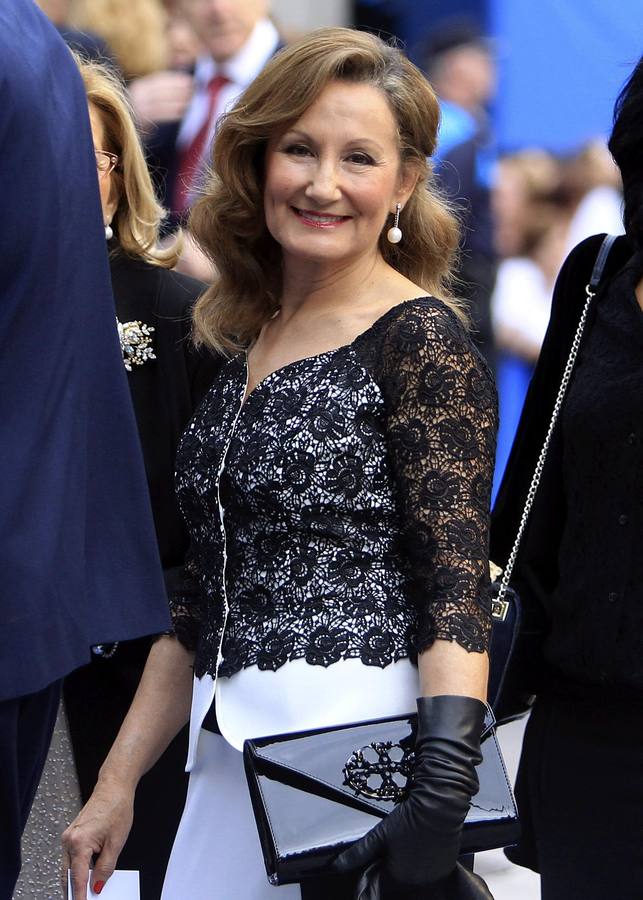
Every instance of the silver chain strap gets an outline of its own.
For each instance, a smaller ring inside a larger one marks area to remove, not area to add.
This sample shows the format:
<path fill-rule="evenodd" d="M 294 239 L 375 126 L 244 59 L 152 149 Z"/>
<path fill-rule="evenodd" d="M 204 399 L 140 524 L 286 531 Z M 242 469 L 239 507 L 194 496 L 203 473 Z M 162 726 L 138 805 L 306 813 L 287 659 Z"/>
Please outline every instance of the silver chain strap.
<path fill-rule="evenodd" d="M 572 344 L 562 377 L 546 436 L 535 467 L 518 530 L 512 549 L 502 576 L 495 602 L 502 610 L 521 542 L 540 482 L 547 454 L 556 422 L 569 384 L 582 338 L 589 308 L 595 293 L 589 283 L 585 289 L 587 296 Z"/>

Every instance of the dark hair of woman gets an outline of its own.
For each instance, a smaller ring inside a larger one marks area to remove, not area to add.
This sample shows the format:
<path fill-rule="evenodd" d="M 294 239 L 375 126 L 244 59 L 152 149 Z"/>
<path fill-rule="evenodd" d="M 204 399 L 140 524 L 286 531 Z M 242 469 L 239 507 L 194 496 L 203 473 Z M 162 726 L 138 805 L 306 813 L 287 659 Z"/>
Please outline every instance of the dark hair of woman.
<path fill-rule="evenodd" d="M 641 157 L 643 146 L 643 57 L 641 57 L 634 71 L 619 94 L 615 106 L 613 129 L 608 144 L 609 149 L 621 173 L 623 182 L 624 204 L 624 224 L 627 235 L 634 247 L 639 250 L 643 249 L 643 167 Z"/>

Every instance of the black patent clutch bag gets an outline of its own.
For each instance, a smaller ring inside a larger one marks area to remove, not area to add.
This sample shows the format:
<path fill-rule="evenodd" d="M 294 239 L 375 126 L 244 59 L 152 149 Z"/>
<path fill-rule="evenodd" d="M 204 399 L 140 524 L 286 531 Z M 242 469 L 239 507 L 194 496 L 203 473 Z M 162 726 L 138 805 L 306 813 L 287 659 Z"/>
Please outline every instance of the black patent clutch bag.
<path fill-rule="evenodd" d="M 305 732 L 249 740 L 244 743 L 244 761 L 252 803 L 269 881 L 276 885 L 300 882 L 309 877 L 327 873 L 327 867 L 337 854 L 359 839 L 404 799 L 412 776 L 415 739 L 416 715 L 409 715 Z M 477 770 L 480 788 L 472 802 L 464 826 L 461 852 L 465 854 L 506 846 L 516 842 L 519 832 L 516 807 L 495 733 L 493 715 L 489 712 L 485 721 L 481 747 L 483 759 Z"/>

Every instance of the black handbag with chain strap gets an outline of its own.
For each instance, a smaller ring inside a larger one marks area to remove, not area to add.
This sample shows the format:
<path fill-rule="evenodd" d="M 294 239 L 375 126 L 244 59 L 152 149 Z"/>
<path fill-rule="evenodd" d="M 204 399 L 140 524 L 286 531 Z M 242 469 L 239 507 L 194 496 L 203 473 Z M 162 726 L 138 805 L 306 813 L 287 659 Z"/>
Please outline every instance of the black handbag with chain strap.
<path fill-rule="evenodd" d="M 492 615 L 494 620 L 490 650 L 490 669 L 488 697 L 499 725 L 525 715 L 533 705 L 537 680 L 532 674 L 539 665 L 542 645 L 546 634 L 545 622 L 540 618 L 523 616 L 518 594 L 510 585 L 511 577 L 540 482 L 551 440 L 570 381 L 583 336 L 589 311 L 605 269 L 616 236 L 607 234 L 601 245 L 588 283 L 585 288 L 586 298 L 561 379 L 546 435 L 539 454 L 529 487 L 517 532 L 504 571 L 491 562 L 492 590 Z"/>

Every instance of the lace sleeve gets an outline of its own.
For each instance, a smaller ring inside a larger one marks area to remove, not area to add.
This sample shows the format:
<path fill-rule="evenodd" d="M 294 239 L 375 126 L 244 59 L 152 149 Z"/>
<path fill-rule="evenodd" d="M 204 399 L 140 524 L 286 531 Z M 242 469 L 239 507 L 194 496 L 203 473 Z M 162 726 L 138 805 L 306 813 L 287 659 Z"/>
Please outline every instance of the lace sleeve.
<path fill-rule="evenodd" d="M 196 651 L 201 626 L 202 610 L 201 590 L 198 573 L 193 553 L 189 549 L 184 565 L 165 572 L 172 624 L 172 634 L 190 651 Z"/>
<path fill-rule="evenodd" d="M 404 552 L 408 560 L 412 597 L 419 611 L 417 652 L 427 649 L 437 639 L 453 640 L 469 651 L 487 651 L 491 627 L 488 566 L 489 510 L 497 425 L 497 402 L 491 374 L 454 314 L 440 302 L 431 298 L 404 307 L 386 332 L 381 355 L 382 387 L 388 412 L 388 441 L 402 521 Z"/>

